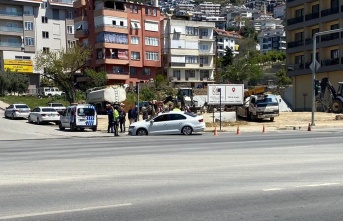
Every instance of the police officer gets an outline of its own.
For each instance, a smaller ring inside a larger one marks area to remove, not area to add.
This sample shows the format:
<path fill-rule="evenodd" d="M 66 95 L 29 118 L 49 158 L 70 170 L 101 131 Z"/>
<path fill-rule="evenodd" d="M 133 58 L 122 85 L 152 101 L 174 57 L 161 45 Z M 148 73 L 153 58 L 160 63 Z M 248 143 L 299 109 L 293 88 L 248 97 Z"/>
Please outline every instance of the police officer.
<path fill-rule="evenodd" d="M 119 136 L 118 131 L 118 125 L 119 117 L 119 113 L 118 108 L 119 110 L 119 104 L 115 103 L 113 106 L 113 110 L 114 126 L 113 124 L 114 130 L 114 136 Z"/>

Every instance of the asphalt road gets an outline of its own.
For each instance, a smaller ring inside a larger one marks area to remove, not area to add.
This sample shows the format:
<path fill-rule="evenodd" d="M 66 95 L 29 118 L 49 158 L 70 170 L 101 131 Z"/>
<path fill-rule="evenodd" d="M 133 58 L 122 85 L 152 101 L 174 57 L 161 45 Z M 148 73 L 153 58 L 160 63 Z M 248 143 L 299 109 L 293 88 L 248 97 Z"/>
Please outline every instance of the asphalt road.
<path fill-rule="evenodd" d="M 85 220 L 89 221 L 154 220 L 172 221 L 199 220 L 337 220 L 343 220 L 343 175 L 342 171 L 343 153 L 342 144 L 343 140 L 341 132 L 313 132 L 286 131 L 265 134 L 257 133 L 246 133 L 239 136 L 221 134 L 217 137 L 211 135 L 138 137 L 61 139 L 6 141 L 0 141 L 0 220 Z"/>

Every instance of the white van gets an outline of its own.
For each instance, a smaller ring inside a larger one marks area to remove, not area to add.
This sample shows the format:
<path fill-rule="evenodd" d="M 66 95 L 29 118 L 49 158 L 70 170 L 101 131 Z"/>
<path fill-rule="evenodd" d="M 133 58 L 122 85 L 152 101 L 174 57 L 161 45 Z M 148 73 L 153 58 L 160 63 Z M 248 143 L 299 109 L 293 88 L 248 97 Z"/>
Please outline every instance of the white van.
<path fill-rule="evenodd" d="M 87 129 L 92 129 L 93 131 L 97 131 L 97 114 L 96 110 L 94 106 L 89 104 L 76 104 L 78 105 L 68 106 L 66 109 L 60 117 L 60 121 L 59 128 L 61 130 L 65 130 L 65 128 L 70 128 L 71 131 L 74 131 L 78 129 L 82 130 Z"/>

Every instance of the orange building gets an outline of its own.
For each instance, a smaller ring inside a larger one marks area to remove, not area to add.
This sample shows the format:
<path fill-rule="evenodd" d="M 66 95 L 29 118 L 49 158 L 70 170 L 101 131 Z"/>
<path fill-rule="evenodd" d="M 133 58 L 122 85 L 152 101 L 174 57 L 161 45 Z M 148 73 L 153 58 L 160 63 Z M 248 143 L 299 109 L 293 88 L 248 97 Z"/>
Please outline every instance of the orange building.
<path fill-rule="evenodd" d="M 93 51 L 92 58 L 88 66 L 98 71 L 106 71 L 109 80 L 108 84 L 117 84 L 119 83 L 134 84 L 141 81 L 145 81 L 155 77 L 158 72 L 161 71 L 161 26 L 163 18 L 158 7 L 129 2 L 110 0 L 77 0 L 73 3 L 76 10 L 76 16 L 74 20 L 75 26 L 75 37 L 79 39 L 82 44 L 91 47 Z"/>

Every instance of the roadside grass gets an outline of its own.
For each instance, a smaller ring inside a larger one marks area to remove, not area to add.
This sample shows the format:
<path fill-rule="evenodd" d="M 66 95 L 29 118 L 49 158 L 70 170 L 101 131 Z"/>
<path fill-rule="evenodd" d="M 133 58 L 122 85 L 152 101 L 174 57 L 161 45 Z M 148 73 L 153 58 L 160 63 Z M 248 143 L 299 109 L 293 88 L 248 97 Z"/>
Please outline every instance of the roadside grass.
<path fill-rule="evenodd" d="M 32 109 L 39 106 L 47 106 L 48 103 L 61 103 L 66 106 L 70 105 L 68 104 L 70 103 L 64 100 L 52 97 L 48 98 L 40 98 L 32 96 L 11 96 L 13 95 L 9 96 L 0 97 L 0 100 L 8 104 L 21 103 L 23 103 L 27 105 Z"/>

